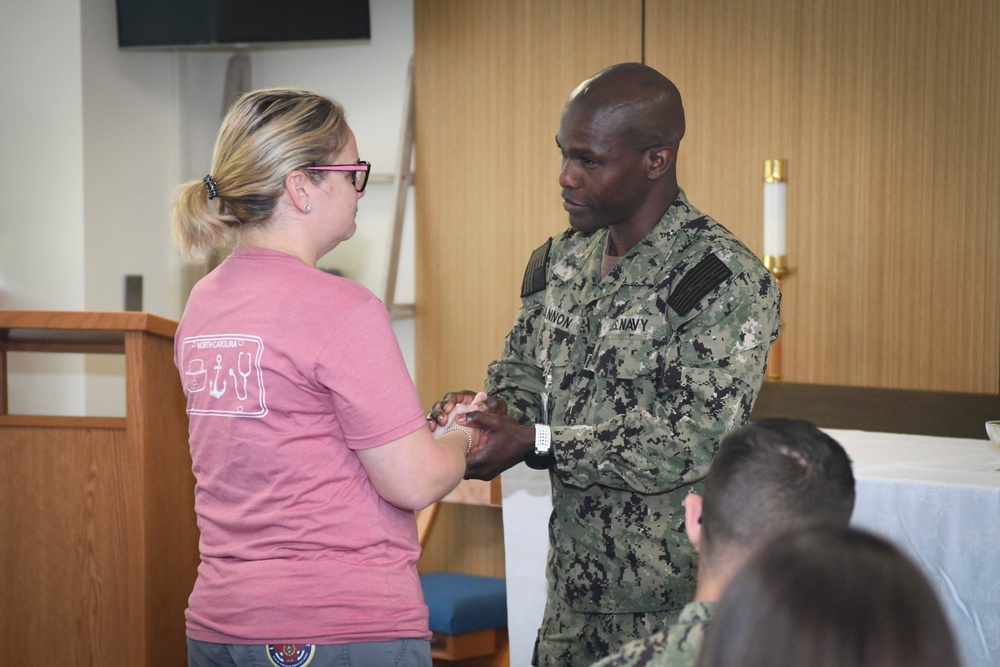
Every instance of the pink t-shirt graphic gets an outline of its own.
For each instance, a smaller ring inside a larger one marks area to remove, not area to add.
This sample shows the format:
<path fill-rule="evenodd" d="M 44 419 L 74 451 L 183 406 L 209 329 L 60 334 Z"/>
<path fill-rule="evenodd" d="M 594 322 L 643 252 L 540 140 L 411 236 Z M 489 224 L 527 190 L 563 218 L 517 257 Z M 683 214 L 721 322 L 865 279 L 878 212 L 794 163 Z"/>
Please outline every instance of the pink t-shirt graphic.
<path fill-rule="evenodd" d="M 238 417 L 264 417 L 267 413 L 263 376 L 260 365 L 264 342 L 257 336 L 230 334 L 194 336 L 183 339 L 179 350 L 180 366 L 184 371 L 184 386 L 190 398 L 187 413 L 192 414 Z"/>

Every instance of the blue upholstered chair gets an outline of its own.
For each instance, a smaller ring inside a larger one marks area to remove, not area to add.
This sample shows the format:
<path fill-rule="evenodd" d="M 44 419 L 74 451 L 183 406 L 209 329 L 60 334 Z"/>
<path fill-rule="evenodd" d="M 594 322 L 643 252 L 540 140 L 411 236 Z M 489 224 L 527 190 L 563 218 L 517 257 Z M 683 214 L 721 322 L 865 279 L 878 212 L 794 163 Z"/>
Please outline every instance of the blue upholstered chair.
<path fill-rule="evenodd" d="M 455 661 L 491 655 L 497 652 L 500 632 L 507 627 L 506 579 L 453 572 L 433 572 L 420 575 L 425 601 L 429 610 L 429 623 L 433 636 L 431 648 L 435 661 Z M 418 513 L 418 530 L 421 546 L 425 544 L 440 506 L 436 504 Z"/>

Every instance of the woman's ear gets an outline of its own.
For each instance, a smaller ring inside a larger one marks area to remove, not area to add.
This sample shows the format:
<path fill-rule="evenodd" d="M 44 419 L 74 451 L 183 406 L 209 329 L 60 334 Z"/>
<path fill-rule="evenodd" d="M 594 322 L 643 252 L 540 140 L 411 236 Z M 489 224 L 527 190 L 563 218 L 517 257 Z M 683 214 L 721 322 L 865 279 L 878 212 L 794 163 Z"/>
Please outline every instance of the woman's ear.
<path fill-rule="evenodd" d="M 302 213 L 307 213 L 311 210 L 310 197 L 310 191 L 313 184 L 311 180 L 303 171 L 297 169 L 289 173 L 284 182 L 284 186 L 293 205 Z"/>
<path fill-rule="evenodd" d="M 702 538 L 702 514 L 703 500 L 701 496 L 695 493 L 690 493 L 684 498 L 685 516 L 685 530 L 696 552 L 700 551 L 700 547 Z"/>

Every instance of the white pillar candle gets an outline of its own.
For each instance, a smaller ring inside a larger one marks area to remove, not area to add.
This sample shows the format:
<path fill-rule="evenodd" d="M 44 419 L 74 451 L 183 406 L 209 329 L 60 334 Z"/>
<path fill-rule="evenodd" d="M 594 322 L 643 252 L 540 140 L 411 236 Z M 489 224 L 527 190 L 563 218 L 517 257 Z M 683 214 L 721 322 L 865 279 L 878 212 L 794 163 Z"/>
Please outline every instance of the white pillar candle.
<path fill-rule="evenodd" d="M 773 160 L 765 160 L 764 199 L 764 256 L 778 257 L 786 255 L 786 230 L 787 160 Z"/>

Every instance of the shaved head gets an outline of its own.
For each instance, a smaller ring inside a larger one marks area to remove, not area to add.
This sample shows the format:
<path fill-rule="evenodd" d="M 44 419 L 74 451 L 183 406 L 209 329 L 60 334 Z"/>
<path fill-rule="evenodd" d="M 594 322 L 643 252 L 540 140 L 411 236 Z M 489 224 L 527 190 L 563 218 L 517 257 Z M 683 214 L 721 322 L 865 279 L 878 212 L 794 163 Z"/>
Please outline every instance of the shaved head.
<path fill-rule="evenodd" d="M 603 116 L 617 127 L 622 136 L 640 150 L 655 146 L 668 146 L 676 152 L 685 131 L 684 111 L 679 91 L 671 81 L 654 69 L 641 63 L 622 63 L 608 67 L 583 82 L 571 93 L 564 112 L 585 113 L 597 116 Z"/>

